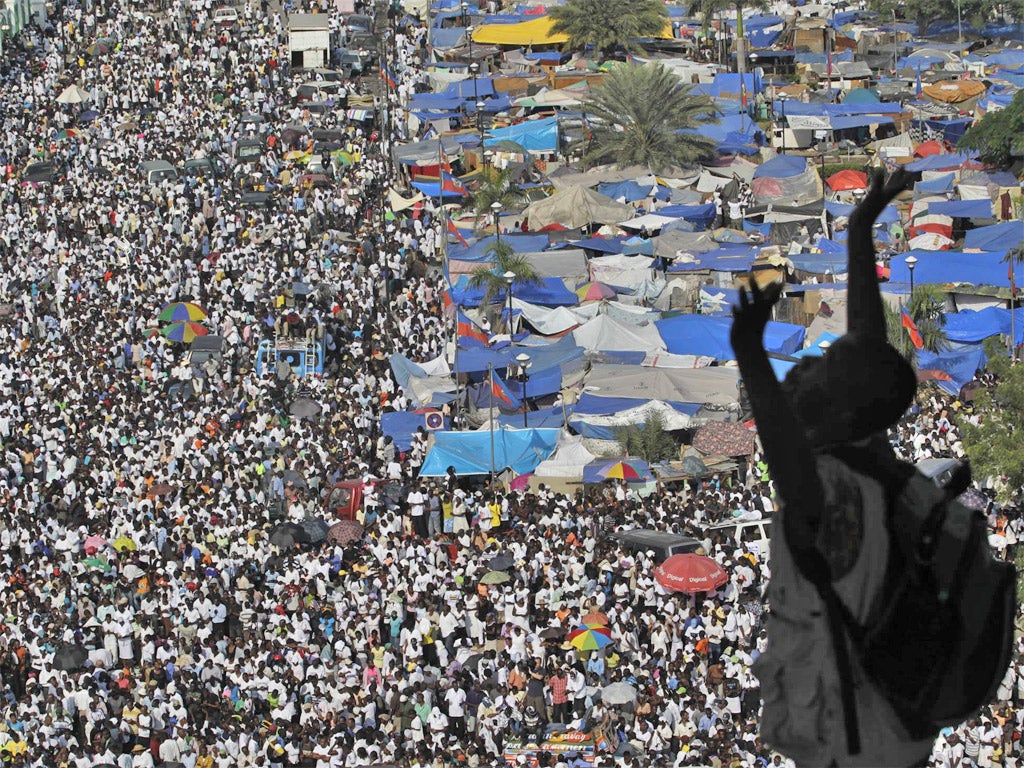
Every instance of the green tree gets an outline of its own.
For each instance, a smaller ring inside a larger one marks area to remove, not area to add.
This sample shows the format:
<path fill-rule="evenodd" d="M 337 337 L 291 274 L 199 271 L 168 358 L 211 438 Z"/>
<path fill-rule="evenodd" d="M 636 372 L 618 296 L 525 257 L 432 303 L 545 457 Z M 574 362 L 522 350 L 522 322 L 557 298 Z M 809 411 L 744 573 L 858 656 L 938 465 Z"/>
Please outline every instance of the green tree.
<path fill-rule="evenodd" d="M 908 312 L 922 337 L 924 349 L 933 352 L 938 352 L 948 347 L 948 341 L 943 327 L 945 323 L 945 294 L 941 286 L 926 284 L 915 287 L 913 297 L 905 304 Z M 886 318 L 887 332 L 890 345 L 899 350 L 916 366 L 917 350 L 910 341 L 908 330 L 903 328 L 900 310 L 883 302 Z"/>
<path fill-rule="evenodd" d="M 967 131 L 958 143 L 958 148 L 978 150 L 982 161 L 1005 169 L 1010 167 L 1016 159 L 1024 155 L 1024 90 L 1017 92 L 1010 104 L 1002 110 L 988 113 Z"/>
<path fill-rule="evenodd" d="M 1000 500 L 1007 501 L 1014 491 L 1024 485 L 1024 373 L 1024 364 L 1011 364 L 1000 341 L 993 339 L 986 342 L 985 347 L 989 357 L 988 368 L 996 376 L 997 382 L 994 387 L 975 391 L 974 410 L 981 418 L 978 424 L 971 423 L 965 413 L 958 414 L 957 419 L 965 452 L 973 467 L 975 475 L 979 479 L 989 476 L 1005 476 L 1007 482 L 998 489 Z"/>
<path fill-rule="evenodd" d="M 617 428 L 614 432 L 616 440 L 620 443 L 622 450 L 628 455 L 639 457 L 650 463 L 673 458 L 678 454 L 678 447 L 674 438 L 668 433 L 664 431 L 664 422 L 661 414 L 655 411 L 651 411 L 646 414 L 643 426 L 632 424 Z"/>
<path fill-rule="evenodd" d="M 599 61 L 619 49 L 636 50 L 640 47 L 633 41 L 639 38 L 655 37 L 662 33 L 668 21 L 668 15 L 664 3 L 659 0 L 569 0 L 565 4 L 550 7 L 548 13 L 553 20 L 552 33 L 569 35 L 568 47 L 579 51 L 592 45 Z"/>
<path fill-rule="evenodd" d="M 513 287 L 517 284 L 538 284 L 541 279 L 524 254 L 517 253 L 507 242 L 497 241 L 486 250 L 494 255 L 494 267 L 484 266 L 477 267 L 469 276 L 469 286 L 476 288 L 484 287 L 484 294 L 481 305 L 487 308 L 497 296 L 505 296 L 509 286 L 505 276 L 507 272 L 514 274 Z"/>
<path fill-rule="evenodd" d="M 488 166 L 482 170 L 479 176 L 479 185 L 472 198 L 477 221 L 490 218 L 492 214 L 492 205 L 496 202 L 500 203 L 503 209 L 517 208 L 526 201 L 526 197 L 516 182 L 513 168 L 499 169 Z"/>
<path fill-rule="evenodd" d="M 994 5 L 990 0 L 958 0 L 954 4 L 947 0 L 873 0 L 870 4 L 871 9 L 877 11 L 886 19 L 891 19 L 894 11 L 898 17 L 917 24 L 919 32 L 924 33 L 932 22 L 943 19 L 956 20 L 958 3 L 962 20 L 965 27 L 971 26 L 978 27 L 982 26 Z"/>
<path fill-rule="evenodd" d="M 698 132 L 703 124 L 717 121 L 718 110 L 710 99 L 693 95 L 691 85 L 683 84 L 678 77 L 661 64 L 625 64 L 606 75 L 585 102 L 584 111 L 595 119 L 591 124 L 592 142 L 584 158 L 587 163 L 617 162 L 619 166 L 642 165 L 657 173 L 672 166 L 684 166 L 715 155 L 716 142 Z"/>

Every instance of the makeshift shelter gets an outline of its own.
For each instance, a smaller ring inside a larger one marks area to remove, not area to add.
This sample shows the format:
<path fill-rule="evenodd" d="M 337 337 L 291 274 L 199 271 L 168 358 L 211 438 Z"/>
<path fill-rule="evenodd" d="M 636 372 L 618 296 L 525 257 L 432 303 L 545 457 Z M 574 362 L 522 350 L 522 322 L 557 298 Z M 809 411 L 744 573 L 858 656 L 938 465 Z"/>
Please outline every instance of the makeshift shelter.
<path fill-rule="evenodd" d="M 485 23 L 475 27 L 471 36 L 474 44 L 489 44 L 503 46 L 521 47 L 545 45 L 559 45 L 569 41 L 568 35 L 553 32 L 554 19 L 547 15 L 515 23 Z"/>
<path fill-rule="evenodd" d="M 440 477 L 445 475 L 449 466 L 454 467 L 457 476 L 482 475 L 502 471 L 507 468 L 518 474 L 532 473 L 540 462 L 548 458 L 555 449 L 561 430 L 546 428 L 512 429 L 507 426 L 499 429 L 463 432 L 435 432 L 433 445 L 426 457 L 419 473 L 420 477 Z M 492 440 L 494 461 L 490 460 Z"/>
<path fill-rule="evenodd" d="M 493 128 L 488 133 L 488 137 L 484 139 L 484 146 L 490 148 L 497 148 L 502 141 L 511 141 L 530 152 L 543 153 L 550 153 L 558 150 L 558 119 L 553 117 L 536 120 L 528 120 L 503 128 Z"/>
<path fill-rule="evenodd" d="M 583 478 L 584 467 L 594 461 L 596 457 L 585 447 L 581 436 L 563 432 L 559 437 L 554 452 L 547 458 L 536 466 L 533 475 L 539 479 L 555 478 L 580 482 Z"/>
<path fill-rule="evenodd" d="M 645 326 L 627 325 L 606 315 L 599 315 L 576 329 L 572 333 L 575 343 L 589 351 L 638 351 L 648 352 L 665 350 L 666 347 L 654 323 Z"/>
<path fill-rule="evenodd" d="M 734 360 L 735 356 L 729 340 L 732 317 L 711 317 L 693 314 L 684 314 L 661 320 L 656 323 L 668 351 L 675 354 L 708 355 L 720 360 Z M 792 354 L 801 348 L 806 330 L 803 326 L 771 321 L 765 327 L 764 344 L 766 351 L 785 354 Z"/>
<path fill-rule="evenodd" d="M 632 207 L 615 201 L 591 189 L 580 186 L 574 186 L 557 192 L 549 198 L 532 203 L 523 213 L 531 230 L 537 230 L 553 223 L 558 223 L 570 228 L 576 228 L 595 223 L 602 224 L 616 224 L 629 218 L 635 212 Z"/>

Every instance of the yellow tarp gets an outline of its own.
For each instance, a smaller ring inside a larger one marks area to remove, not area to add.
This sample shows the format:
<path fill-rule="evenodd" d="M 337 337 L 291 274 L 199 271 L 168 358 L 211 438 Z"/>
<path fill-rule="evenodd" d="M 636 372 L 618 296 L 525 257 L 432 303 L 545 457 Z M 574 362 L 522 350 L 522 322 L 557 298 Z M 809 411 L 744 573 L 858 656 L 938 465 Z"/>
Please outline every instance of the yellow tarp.
<path fill-rule="evenodd" d="M 568 35 L 552 33 L 551 28 L 555 21 L 548 16 L 542 16 L 531 20 L 513 24 L 484 24 L 475 28 L 472 34 L 473 43 L 484 44 L 524 46 L 567 43 L 569 39 Z"/>
<path fill-rule="evenodd" d="M 922 93 L 935 101 L 947 103 L 957 103 L 973 97 L 978 96 L 985 92 L 986 88 L 983 82 L 975 80 L 961 80 L 957 81 L 944 81 L 922 86 Z"/>

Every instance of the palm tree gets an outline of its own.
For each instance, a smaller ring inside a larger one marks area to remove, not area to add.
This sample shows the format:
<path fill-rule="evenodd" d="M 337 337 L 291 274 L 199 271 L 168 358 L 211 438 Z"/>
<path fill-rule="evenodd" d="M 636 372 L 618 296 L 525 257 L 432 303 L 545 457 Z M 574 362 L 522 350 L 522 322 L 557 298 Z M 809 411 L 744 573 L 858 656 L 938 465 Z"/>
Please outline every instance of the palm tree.
<path fill-rule="evenodd" d="M 913 294 L 907 302 L 906 309 L 922 337 L 923 349 L 933 352 L 939 352 L 947 347 L 948 341 L 943 328 L 945 321 L 945 294 L 940 286 L 927 284 L 916 287 Z M 894 348 L 901 351 L 916 366 L 916 349 L 910 341 L 907 329 L 903 328 L 899 309 L 884 303 L 888 341 Z"/>
<path fill-rule="evenodd" d="M 618 67 L 603 78 L 584 105 L 584 112 L 596 119 L 591 125 L 592 141 L 584 160 L 597 163 L 616 161 L 620 167 L 642 164 L 655 173 L 673 166 L 684 166 L 715 155 L 716 142 L 699 133 L 700 125 L 709 122 L 717 122 L 719 112 L 710 99 L 693 95 L 692 86 L 682 83 L 677 76 L 661 64 L 634 65 L 627 64 Z"/>
<path fill-rule="evenodd" d="M 567 47 L 578 50 L 584 49 L 589 45 L 593 47 L 599 61 L 619 48 L 637 51 L 636 39 L 658 36 L 664 31 L 668 20 L 667 10 L 662 0 L 568 0 L 567 4 L 554 6 L 549 9 L 549 15 L 554 21 L 551 32 L 570 36 Z"/>
<path fill-rule="evenodd" d="M 664 431 L 664 422 L 661 414 L 656 411 L 651 411 L 646 414 L 642 427 L 632 424 L 617 428 L 614 432 L 615 437 L 624 452 L 628 455 L 637 456 L 650 463 L 675 457 L 679 451 L 674 439 L 670 434 Z"/>
<path fill-rule="evenodd" d="M 491 215 L 493 203 L 498 202 L 504 211 L 513 208 L 517 208 L 526 201 L 526 196 L 519 188 L 514 175 L 514 168 L 498 169 L 488 166 L 482 170 L 479 177 L 480 183 L 472 199 L 477 221 Z"/>
<path fill-rule="evenodd" d="M 507 294 L 509 287 L 505 274 L 511 273 L 515 276 L 513 280 L 513 292 L 515 284 L 540 284 L 540 277 L 525 255 L 516 252 L 508 243 L 499 240 L 488 247 L 486 252 L 493 254 L 495 263 L 493 267 L 483 266 L 478 267 L 470 274 L 469 285 L 474 288 L 484 287 L 484 295 L 480 305 L 488 307 L 496 297 Z"/>

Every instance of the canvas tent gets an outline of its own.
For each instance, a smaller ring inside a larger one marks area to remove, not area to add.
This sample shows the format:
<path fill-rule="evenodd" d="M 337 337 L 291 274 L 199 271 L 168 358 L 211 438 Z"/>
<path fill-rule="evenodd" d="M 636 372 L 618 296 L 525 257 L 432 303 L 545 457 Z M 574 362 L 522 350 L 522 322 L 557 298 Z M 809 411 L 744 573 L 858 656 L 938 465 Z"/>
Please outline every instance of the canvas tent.
<path fill-rule="evenodd" d="M 573 331 L 573 338 L 578 345 L 589 351 L 632 351 L 636 350 L 647 352 L 665 350 L 665 345 L 655 325 L 649 324 L 644 326 L 628 325 L 603 314 L 597 316 Z"/>
<path fill-rule="evenodd" d="M 586 187 L 575 186 L 557 192 L 550 197 L 536 202 L 527 207 L 523 213 L 531 230 L 538 230 L 550 224 L 557 223 L 571 229 L 585 226 L 593 223 L 606 224 L 616 224 L 631 217 L 635 211 L 631 206 L 619 203 Z"/>

